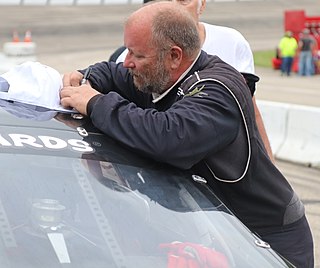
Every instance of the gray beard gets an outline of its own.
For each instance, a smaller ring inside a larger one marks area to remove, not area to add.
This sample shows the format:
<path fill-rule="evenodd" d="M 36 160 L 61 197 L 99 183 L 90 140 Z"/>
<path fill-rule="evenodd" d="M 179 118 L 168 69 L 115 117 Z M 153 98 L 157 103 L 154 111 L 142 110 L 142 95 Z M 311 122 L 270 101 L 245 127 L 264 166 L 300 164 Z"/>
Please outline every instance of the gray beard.
<path fill-rule="evenodd" d="M 148 79 L 144 79 L 145 83 L 143 85 L 139 86 L 134 82 L 135 85 L 139 91 L 150 94 L 154 93 L 159 94 L 161 94 L 167 90 L 170 80 L 170 75 L 169 71 L 165 70 L 164 66 L 163 65 L 159 59 L 157 66 L 156 64 L 153 74 L 149 73 L 145 74 L 152 78 Z M 131 70 L 128 71 L 132 74 Z"/>
<path fill-rule="evenodd" d="M 150 82 L 146 84 L 139 88 L 137 89 L 145 93 L 154 93 L 161 94 L 168 89 L 167 86 L 169 82 L 170 77 L 163 72 L 162 74 L 157 74 L 153 77 L 157 77 L 157 80 L 149 81 Z"/>

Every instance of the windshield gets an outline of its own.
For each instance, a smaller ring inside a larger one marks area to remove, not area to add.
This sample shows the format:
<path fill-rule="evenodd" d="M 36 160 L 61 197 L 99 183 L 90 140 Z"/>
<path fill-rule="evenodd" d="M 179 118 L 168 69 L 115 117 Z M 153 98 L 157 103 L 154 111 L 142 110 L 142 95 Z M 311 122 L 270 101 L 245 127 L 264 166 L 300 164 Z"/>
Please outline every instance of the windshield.
<path fill-rule="evenodd" d="M 173 247 L 186 244 L 192 248 L 210 248 L 210 256 L 214 256 L 215 261 L 219 260 L 228 265 L 222 267 L 286 267 L 282 260 L 257 238 L 252 236 L 221 203 L 195 175 L 166 169 L 148 169 L 96 160 L 26 154 L 22 155 L 5 153 L 0 155 L 1 182 L 0 195 L 0 267 L 65 267 L 133 267 L 168 267 L 168 256 Z"/>

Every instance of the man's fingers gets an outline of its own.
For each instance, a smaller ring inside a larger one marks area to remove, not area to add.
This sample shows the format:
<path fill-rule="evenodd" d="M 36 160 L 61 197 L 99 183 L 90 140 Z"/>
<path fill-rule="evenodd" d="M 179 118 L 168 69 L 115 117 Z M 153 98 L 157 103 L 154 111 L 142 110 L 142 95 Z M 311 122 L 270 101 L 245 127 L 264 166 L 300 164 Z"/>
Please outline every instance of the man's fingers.
<path fill-rule="evenodd" d="M 76 71 L 73 71 L 73 72 L 65 74 L 64 75 L 62 81 L 63 81 L 63 85 L 64 87 L 71 86 L 79 86 L 81 84 L 81 80 L 83 77 L 83 76 L 80 72 Z"/>
<path fill-rule="evenodd" d="M 66 74 L 64 74 L 62 79 L 63 85 L 63 87 L 70 86 L 71 85 L 70 78 L 70 73 Z"/>
<path fill-rule="evenodd" d="M 72 89 L 72 87 L 70 86 L 65 86 L 61 89 L 60 94 L 60 98 L 63 98 L 71 95 Z"/>
<path fill-rule="evenodd" d="M 60 99 L 61 105 L 65 108 L 73 107 L 72 106 L 72 100 L 71 96 L 74 94 L 74 88 L 72 86 L 68 86 L 63 88 L 62 89 L 60 92 Z"/>
<path fill-rule="evenodd" d="M 66 86 L 61 89 L 60 94 L 60 101 L 62 106 L 66 108 L 70 107 L 75 109 L 80 113 L 86 115 L 87 109 L 87 105 L 90 99 L 96 95 L 100 93 L 94 89 L 89 85 L 82 85 L 80 86 Z"/>
<path fill-rule="evenodd" d="M 63 107 L 67 109 L 67 108 L 71 108 L 71 98 L 69 97 L 65 97 L 63 98 L 62 98 L 60 102 Z"/>

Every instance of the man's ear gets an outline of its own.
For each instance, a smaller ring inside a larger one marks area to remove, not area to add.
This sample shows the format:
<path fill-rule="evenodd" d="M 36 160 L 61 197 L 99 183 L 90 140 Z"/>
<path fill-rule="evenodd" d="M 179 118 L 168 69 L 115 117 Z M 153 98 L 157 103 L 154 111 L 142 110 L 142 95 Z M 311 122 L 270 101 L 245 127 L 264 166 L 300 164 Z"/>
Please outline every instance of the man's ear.
<path fill-rule="evenodd" d="M 180 65 L 183 57 L 183 53 L 181 48 L 177 46 L 173 46 L 170 50 L 170 65 L 171 69 L 175 69 L 179 68 Z"/>
<path fill-rule="evenodd" d="M 198 10 L 198 15 L 200 16 L 202 14 L 206 7 L 206 1 L 202 0 L 199 0 L 199 6 L 197 12 Z"/>

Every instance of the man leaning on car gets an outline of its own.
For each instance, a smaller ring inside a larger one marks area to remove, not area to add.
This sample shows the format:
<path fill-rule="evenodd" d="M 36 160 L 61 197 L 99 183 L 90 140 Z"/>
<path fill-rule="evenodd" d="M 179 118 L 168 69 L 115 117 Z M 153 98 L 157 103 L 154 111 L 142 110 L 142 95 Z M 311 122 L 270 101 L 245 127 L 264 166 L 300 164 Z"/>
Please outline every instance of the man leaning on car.
<path fill-rule="evenodd" d="M 74 71 L 63 76 L 64 87 L 60 92 L 61 104 L 65 107 L 72 107 L 81 113 L 90 117 L 94 125 L 107 135 L 150 158 L 184 169 L 189 169 L 201 176 L 207 178 L 209 184 L 249 229 L 256 233 L 274 249 L 298 267 L 313 267 L 313 238 L 304 211 L 304 206 L 285 178 L 274 165 L 268 156 L 256 126 L 251 94 L 241 74 L 217 57 L 208 55 L 200 49 L 199 35 L 194 20 L 177 4 L 170 2 L 157 2 L 142 7 L 131 15 L 125 23 L 124 34 L 124 44 L 129 51 L 123 63 L 102 62 L 91 65 L 87 83 L 80 85 L 85 70 Z"/>

